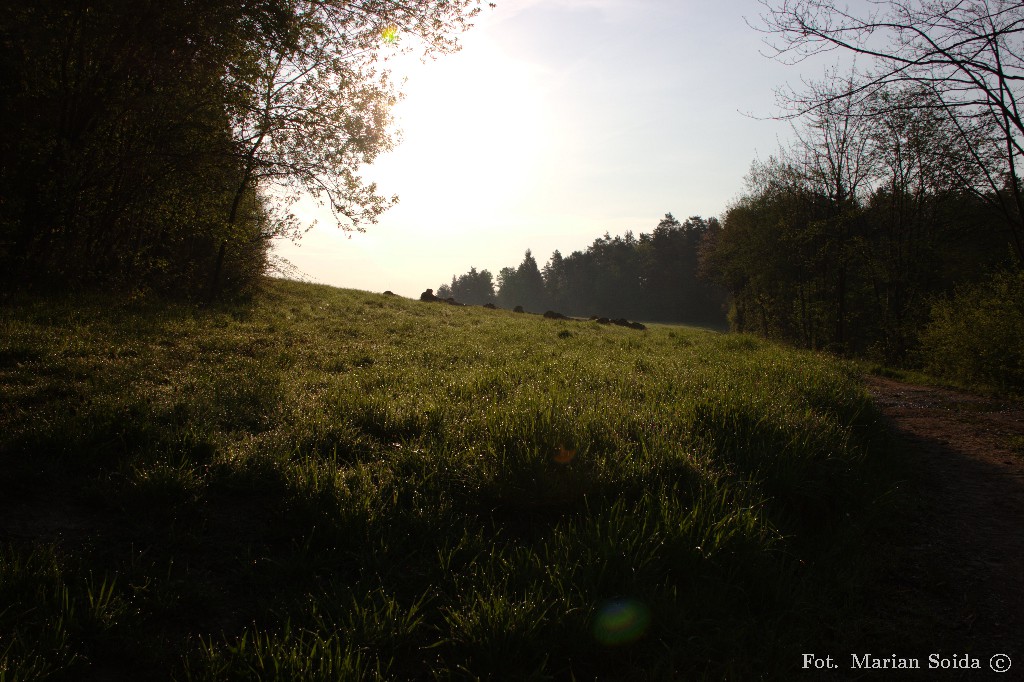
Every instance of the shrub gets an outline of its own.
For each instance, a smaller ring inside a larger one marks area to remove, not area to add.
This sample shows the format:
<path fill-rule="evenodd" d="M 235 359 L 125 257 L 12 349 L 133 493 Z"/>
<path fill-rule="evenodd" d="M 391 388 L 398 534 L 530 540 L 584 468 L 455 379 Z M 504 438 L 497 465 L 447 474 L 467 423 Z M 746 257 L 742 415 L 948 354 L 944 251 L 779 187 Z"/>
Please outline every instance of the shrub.
<path fill-rule="evenodd" d="M 958 288 L 951 299 L 939 300 L 932 307 L 930 322 L 921 333 L 921 353 L 925 369 L 936 375 L 969 385 L 990 387 L 1005 392 L 1024 393 L 1024 324 L 1024 270 L 998 272 L 975 284 Z"/>

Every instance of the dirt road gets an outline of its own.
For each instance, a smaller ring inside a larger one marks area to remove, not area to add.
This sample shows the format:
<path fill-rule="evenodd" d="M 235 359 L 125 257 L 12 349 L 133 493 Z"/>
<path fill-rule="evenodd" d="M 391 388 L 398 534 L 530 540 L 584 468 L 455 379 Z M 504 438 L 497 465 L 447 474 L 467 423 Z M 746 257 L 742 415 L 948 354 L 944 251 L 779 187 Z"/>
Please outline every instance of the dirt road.
<path fill-rule="evenodd" d="M 907 464 L 905 518 L 891 548 L 893 553 L 886 602 L 880 609 L 912 632 L 905 632 L 905 641 L 916 647 L 929 646 L 953 654 L 968 654 L 981 660 L 982 671 L 948 672 L 961 679 L 1024 679 L 1024 407 L 939 388 L 904 384 L 886 378 L 867 378 L 868 388 L 891 425 Z M 1011 656 L 1012 668 L 998 677 L 990 669 L 990 657 L 1001 653 Z M 892 650 L 875 653 L 890 656 Z"/>

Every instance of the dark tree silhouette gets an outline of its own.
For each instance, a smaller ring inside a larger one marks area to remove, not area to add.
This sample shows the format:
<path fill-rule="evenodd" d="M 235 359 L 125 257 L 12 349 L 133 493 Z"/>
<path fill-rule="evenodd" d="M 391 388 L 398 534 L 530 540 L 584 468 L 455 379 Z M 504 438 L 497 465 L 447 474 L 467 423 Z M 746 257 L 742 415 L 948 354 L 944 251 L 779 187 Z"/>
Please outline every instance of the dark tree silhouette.
<path fill-rule="evenodd" d="M 915 103 L 902 98 L 891 99 L 892 110 L 935 108 L 947 119 L 966 155 L 962 157 L 970 171 L 959 177 L 962 187 L 999 211 L 1018 261 L 1024 261 L 1024 203 L 1019 168 L 1024 151 L 1024 5 L 1018 0 L 886 0 L 862 5 L 855 10 L 823 0 L 765 0 L 762 30 L 768 34 L 767 42 L 776 59 L 793 62 L 823 51 L 840 50 L 866 58 L 869 66 L 861 71 L 850 88 L 822 98 L 821 92 L 800 93 L 791 89 L 782 95 L 794 117 L 835 105 L 837 100 L 848 99 L 857 104 L 876 97 L 880 91 L 915 91 L 923 94 Z"/>
<path fill-rule="evenodd" d="M 519 266 L 501 268 L 497 278 L 497 303 L 508 310 L 520 306 L 531 313 L 552 310 L 565 314 L 699 324 L 721 328 L 725 323 L 725 291 L 720 286 L 702 278 L 698 270 L 699 254 L 710 234 L 719 228 L 718 220 L 693 217 L 681 224 L 669 213 L 652 234 L 641 233 L 638 237 L 628 230 L 623 236 L 603 235 L 584 251 L 577 251 L 565 257 L 557 249 L 543 268 L 539 268 L 531 250 L 527 250 Z M 438 289 L 442 296 L 453 295 L 458 299 L 470 301 L 469 295 L 459 293 L 477 274 L 473 270 Z M 490 273 L 484 271 L 478 274 L 490 283 Z"/>
<path fill-rule="evenodd" d="M 471 267 L 470 271 L 458 277 L 453 276 L 451 285 L 441 285 L 438 289 L 438 297 L 443 298 L 453 297 L 459 302 L 474 305 L 494 304 L 495 300 L 493 277 L 487 269 L 478 272 L 475 267 Z"/>
<path fill-rule="evenodd" d="M 343 228 L 353 229 L 374 219 L 389 203 L 357 175 L 360 167 L 391 144 L 388 109 L 396 96 L 380 59 L 386 36 L 410 35 L 430 53 L 454 49 L 453 37 L 477 10 L 478 0 L 408 0 L 400 2 L 362 0 L 227 0 L 210 4 L 175 0 L 158 2 L 48 0 L 5 4 L 0 16 L 0 121 L 0 275 L 8 286 L 49 285 L 60 289 L 85 284 L 193 292 L 205 286 L 211 296 L 222 286 L 236 290 L 265 271 L 270 238 L 299 233 L 281 201 L 301 190 L 329 202 Z"/>
<path fill-rule="evenodd" d="M 506 267 L 499 272 L 497 301 L 502 307 L 511 308 L 521 306 L 526 310 L 533 312 L 542 312 L 547 306 L 547 294 L 545 290 L 545 282 L 532 252 L 528 249 L 525 253 L 523 260 L 517 268 Z"/>
<path fill-rule="evenodd" d="M 928 316 L 930 298 L 950 290 L 955 282 L 968 281 L 1007 258 L 1006 242 L 992 226 L 1001 223 L 996 211 L 963 188 L 950 168 L 958 160 L 946 152 L 960 140 L 940 110 L 884 106 L 872 110 L 873 102 L 842 98 L 814 111 L 797 131 L 795 146 L 764 163 L 755 163 L 747 182 L 747 192 L 726 212 L 721 229 L 712 230 L 701 252 L 701 270 L 731 291 L 731 326 L 807 346 L 868 355 L 888 362 L 905 360 Z M 898 98 L 907 93 L 898 91 L 875 95 Z"/>

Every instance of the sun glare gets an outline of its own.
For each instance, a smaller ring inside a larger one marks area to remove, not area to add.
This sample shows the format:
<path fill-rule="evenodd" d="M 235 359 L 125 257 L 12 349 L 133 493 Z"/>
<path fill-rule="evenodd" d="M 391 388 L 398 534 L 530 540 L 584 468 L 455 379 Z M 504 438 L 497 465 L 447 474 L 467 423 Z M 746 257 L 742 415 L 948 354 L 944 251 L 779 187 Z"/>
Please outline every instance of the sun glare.
<path fill-rule="evenodd" d="M 406 75 L 405 98 L 393 110 L 403 137 L 396 150 L 380 158 L 367 175 L 377 181 L 383 191 L 399 193 L 403 205 L 414 205 L 420 219 L 441 222 L 450 211 L 493 210 L 509 204 L 532 181 L 536 181 L 547 146 L 543 96 L 535 68 L 508 55 L 487 41 L 468 42 L 462 51 L 425 64 L 416 63 L 397 73 Z"/>

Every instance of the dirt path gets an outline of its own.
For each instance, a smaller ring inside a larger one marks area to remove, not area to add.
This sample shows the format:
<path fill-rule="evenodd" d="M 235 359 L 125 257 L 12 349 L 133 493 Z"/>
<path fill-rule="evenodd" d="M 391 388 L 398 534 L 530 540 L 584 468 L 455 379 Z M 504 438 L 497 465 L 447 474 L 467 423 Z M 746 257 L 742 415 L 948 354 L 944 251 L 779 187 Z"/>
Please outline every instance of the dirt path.
<path fill-rule="evenodd" d="M 1003 652 L 1012 658 L 1012 668 L 997 679 L 1024 680 L 1024 407 L 934 387 L 909 385 L 873 376 L 867 380 L 868 387 L 896 435 L 907 465 L 904 530 L 894 540 L 888 603 L 882 609 L 918 631 L 905 635 L 920 647 L 932 641 L 934 650 L 979 657 L 983 670 L 957 674 L 964 679 L 996 677 L 989 669 L 990 656 Z"/>

